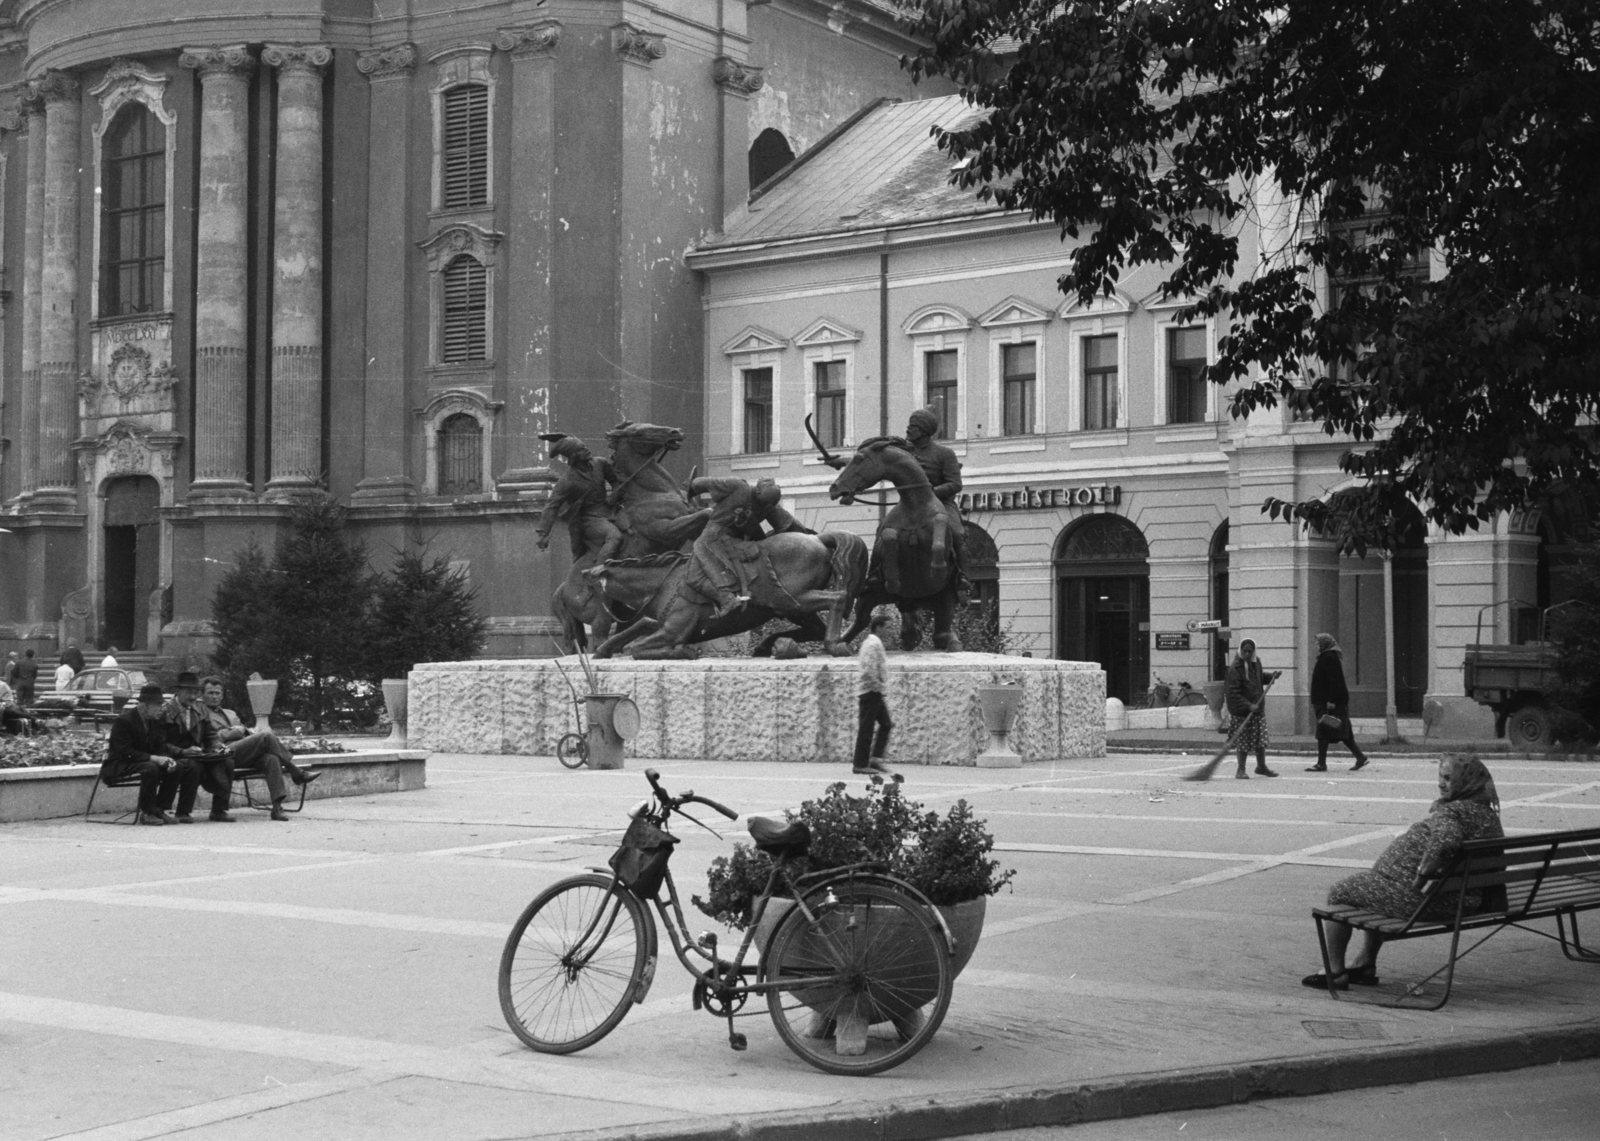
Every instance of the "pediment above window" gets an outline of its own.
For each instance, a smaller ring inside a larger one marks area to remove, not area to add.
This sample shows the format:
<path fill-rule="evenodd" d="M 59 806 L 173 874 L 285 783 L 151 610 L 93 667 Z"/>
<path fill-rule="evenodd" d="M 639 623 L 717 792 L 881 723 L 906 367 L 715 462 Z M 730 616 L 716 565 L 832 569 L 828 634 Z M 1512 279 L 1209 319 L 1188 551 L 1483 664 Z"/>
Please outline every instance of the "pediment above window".
<path fill-rule="evenodd" d="M 789 341 L 781 335 L 756 325 L 748 325 L 722 346 L 723 355 L 734 355 L 782 351 L 789 346 Z"/>
<path fill-rule="evenodd" d="M 148 71 L 137 62 L 120 58 L 111 64 L 103 80 L 88 92 L 101 105 L 101 119 L 94 132 L 97 138 L 103 134 L 118 111 L 129 102 L 134 101 L 144 104 L 169 128 L 176 123 L 176 115 L 165 106 L 164 96 L 171 78 L 163 74 Z"/>
<path fill-rule="evenodd" d="M 914 312 L 903 324 L 902 328 L 905 333 L 913 336 L 965 330 L 972 325 L 973 319 L 960 309 L 950 306 L 937 304 L 922 307 Z"/>
<path fill-rule="evenodd" d="M 505 235 L 471 223 L 459 222 L 445 226 L 428 239 L 417 244 L 427 255 L 430 272 L 438 272 L 463 253 L 470 256 L 486 267 L 494 266 L 497 246 Z"/>
<path fill-rule="evenodd" d="M 486 427 L 492 426 L 496 412 L 503 407 L 503 402 L 492 400 L 478 390 L 466 388 L 450 388 L 435 393 L 426 405 L 416 411 L 417 417 L 430 425 L 434 425 L 454 414 L 465 413 L 477 419 Z"/>
<path fill-rule="evenodd" d="M 797 347 L 814 347 L 824 345 L 859 342 L 864 335 L 860 332 L 827 318 L 822 318 L 815 322 L 795 337 L 794 341 Z"/>
<path fill-rule="evenodd" d="M 1054 313 L 1014 294 L 981 315 L 977 320 L 980 325 L 991 328 L 997 327 L 1045 323 L 1052 319 Z"/>
<path fill-rule="evenodd" d="M 1163 297 L 1159 287 L 1137 301 L 1138 307 L 1153 312 L 1170 312 L 1196 303 L 1197 299 L 1192 297 Z"/>
<path fill-rule="evenodd" d="M 1059 315 L 1064 318 L 1127 314 L 1140 307 L 1140 303 L 1122 291 L 1114 288 L 1110 295 L 1098 295 L 1086 304 L 1075 295 L 1060 308 Z"/>

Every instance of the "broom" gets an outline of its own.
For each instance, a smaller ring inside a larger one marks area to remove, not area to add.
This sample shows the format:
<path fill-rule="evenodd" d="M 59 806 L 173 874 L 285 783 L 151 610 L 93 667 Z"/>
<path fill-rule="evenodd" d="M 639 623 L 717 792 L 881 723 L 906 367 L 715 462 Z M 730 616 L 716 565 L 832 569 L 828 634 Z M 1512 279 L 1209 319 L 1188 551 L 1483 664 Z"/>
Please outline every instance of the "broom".
<path fill-rule="evenodd" d="M 1250 714 L 1232 729 L 1224 743 L 1210 760 L 1180 779 L 1192 782 L 1204 782 L 1209 781 L 1224 758 L 1234 751 L 1235 744 L 1247 727 L 1264 711 L 1258 710 Z M 1266 678 L 1263 687 L 1263 703 L 1266 692 L 1277 679 L 1281 672 L 1275 672 Z"/>

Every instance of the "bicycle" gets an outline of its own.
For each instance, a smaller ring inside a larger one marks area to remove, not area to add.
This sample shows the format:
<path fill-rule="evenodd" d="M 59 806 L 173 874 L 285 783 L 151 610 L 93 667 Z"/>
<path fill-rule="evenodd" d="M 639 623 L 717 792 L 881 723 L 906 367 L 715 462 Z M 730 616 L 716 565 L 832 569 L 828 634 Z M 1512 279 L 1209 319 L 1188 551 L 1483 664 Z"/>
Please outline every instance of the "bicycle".
<path fill-rule="evenodd" d="M 572 693 L 574 713 L 578 731 L 565 733 L 557 742 L 556 757 L 565 768 L 576 769 L 587 764 L 589 757 L 589 750 L 584 712 L 584 703 L 560 663 L 556 660 L 555 665 Z M 588 675 L 589 669 L 586 661 L 580 655 L 580 662 Z M 594 688 L 591 679 L 591 690 Z"/>
<path fill-rule="evenodd" d="M 1129 707 L 1155 709 L 1176 706 L 1193 706 L 1207 704 L 1207 699 L 1202 691 L 1192 686 L 1186 679 L 1173 684 L 1154 677 L 1148 691 L 1142 699 Z"/>
<path fill-rule="evenodd" d="M 732 1022 L 752 995 L 763 997 L 780 1038 L 804 1061 L 834 1075 L 870 1075 L 900 1065 L 926 1046 L 942 1022 L 951 998 L 953 939 L 938 912 L 921 893 L 875 864 L 859 864 L 796 876 L 790 870 L 810 842 L 806 825 L 753 817 L 746 824 L 757 849 L 774 856 L 774 866 L 734 958 L 721 958 L 712 932 L 690 939 L 668 862 L 677 839 L 666 828 L 674 812 L 717 834 L 681 808 L 696 803 L 736 820 L 737 812 L 691 791 L 671 797 L 652 768 L 645 773 L 653 795 L 634 810 L 629 828 L 608 867 L 562 880 L 537 895 L 513 925 L 500 961 L 499 992 L 503 1014 L 521 1042 L 543 1053 L 571 1053 L 603 1040 L 650 991 L 658 958 L 657 930 L 647 902 L 653 902 L 678 960 L 694 978 L 693 1007 L 727 1019 L 730 1047 L 744 1051 L 748 1041 Z M 746 961 L 771 900 L 781 884 L 794 902 L 777 922 L 753 966 Z"/>

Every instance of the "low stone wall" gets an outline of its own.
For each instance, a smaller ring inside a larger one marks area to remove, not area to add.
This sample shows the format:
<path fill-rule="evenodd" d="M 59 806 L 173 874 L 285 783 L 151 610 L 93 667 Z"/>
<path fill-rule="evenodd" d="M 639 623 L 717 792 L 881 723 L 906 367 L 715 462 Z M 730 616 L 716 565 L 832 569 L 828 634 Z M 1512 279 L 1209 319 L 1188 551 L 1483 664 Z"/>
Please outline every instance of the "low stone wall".
<path fill-rule="evenodd" d="M 694 661 L 639 661 L 616 659 L 594 663 L 602 691 L 629 695 L 639 707 L 642 727 L 626 753 L 636 758 L 840 762 L 851 757 L 857 720 L 858 666 L 853 658 L 814 657 L 803 659 L 702 659 Z M 904 764 L 972 764 L 987 742 L 977 698 L 979 685 L 1020 683 L 1024 693 L 1010 745 L 1028 761 L 1105 755 L 1105 676 L 1098 664 L 971 653 L 891 653 L 887 702 L 895 724 L 889 759 Z M 410 744 L 436 752 L 552 755 L 562 734 L 577 730 L 572 695 L 553 658 L 423 664 L 410 673 L 408 727 Z M 559 661 L 580 693 L 588 692 L 583 672 L 575 657 Z"/>
<path fill-rule="evenodd" d="M 307 800 L 416 790 L 425 787 L 426 751 L 401 751 L 304 755 L 296 758 L 297 764 L 322 770 L 323 775 L 308 787 Z M 80 816 L 86 811 L 98 770 L 96 766 L 78 765 L 0 770 L 0 822 Z M 137 787 L 101 788 L 94 798 L 95 815 L 131 812 L 136 803 Z M 233 800 L 235 807 L 244 804 L 244 791 L 236 785 Z M 209 805 L 210 794 L 201 791 L 201 804 Z M 257 782 L 251 791 L 264 793 L 264 787 Z"/>

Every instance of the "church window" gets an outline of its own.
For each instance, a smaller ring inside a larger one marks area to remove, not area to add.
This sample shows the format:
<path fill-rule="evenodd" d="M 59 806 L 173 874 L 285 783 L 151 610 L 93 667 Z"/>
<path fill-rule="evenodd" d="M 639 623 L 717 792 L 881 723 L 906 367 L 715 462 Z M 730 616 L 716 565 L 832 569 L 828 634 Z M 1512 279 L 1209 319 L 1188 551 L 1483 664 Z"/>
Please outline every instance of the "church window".
<path fill-rule="evenodd" d="M 489 203 L 489 88 L 483 84 L 469 83 L 447 89 L 442 96 L 443 128 L 443 166 L 442 205 L 446 210 L 484 206 Z"/>
<path fill-rule="evenodd" d="M 443 297 L 440 359 L 442 363 L 467 363 L 487 360 L 487 275 L 484 265 L 472 257 L 463 255 L 453 260 L 443 271 Z"/>
<path fill-rule="evenodd" d="M 438 490 L 441 495 L 459 495 L 474 494 L 482 491 L 483 447 L 483 430 L 478 418 L 463 412 L 450 415 L 441 422 L 438 429 Z"/>
<path fill-rule="evenodd" d="M 163 305 L 166 191 L 166 127 L 147 107 L 132 102 L 119 113 L 104 137 L 100 269 L 100 315 L 117 316 L 155 311 Z"/>

